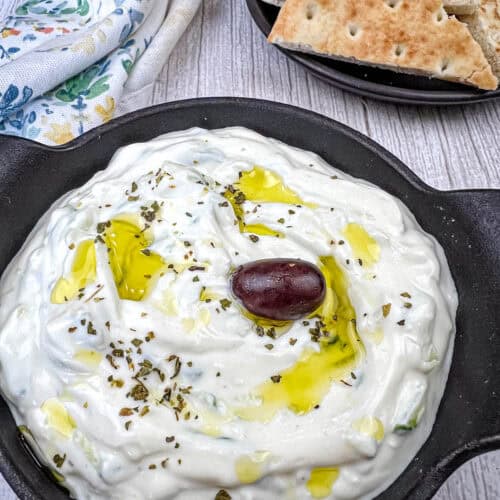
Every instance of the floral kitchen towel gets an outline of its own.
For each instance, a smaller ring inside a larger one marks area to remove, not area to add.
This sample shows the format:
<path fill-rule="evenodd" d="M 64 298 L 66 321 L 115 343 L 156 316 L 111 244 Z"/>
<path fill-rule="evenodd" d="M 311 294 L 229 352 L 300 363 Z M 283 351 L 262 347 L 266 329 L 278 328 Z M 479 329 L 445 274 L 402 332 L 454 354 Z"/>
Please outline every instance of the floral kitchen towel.
<path fill-rule="evenodd" d="M 3 23 L 0 33 L 0 133 L 21 136 L 51 145 L 63 144 L 90 129 L 103 123 L 118 115 L 146 105 L 150 102 L 153 84 L 167 58 L 199 7 L 201 0 L 26 0 Z"/>

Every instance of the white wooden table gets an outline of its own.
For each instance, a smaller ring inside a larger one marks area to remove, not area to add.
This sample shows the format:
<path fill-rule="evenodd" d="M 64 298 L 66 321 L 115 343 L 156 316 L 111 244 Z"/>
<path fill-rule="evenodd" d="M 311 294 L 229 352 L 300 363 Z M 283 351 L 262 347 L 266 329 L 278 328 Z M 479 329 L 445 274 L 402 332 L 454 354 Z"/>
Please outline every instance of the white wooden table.
<path fill-rule="evenodd" d="M 289 103 L 327 115 L 369 136 L 400 158 L 430 185 L 442 189 L 482 187 L 500 187 L 500 101 L 464 107 L 441 108 L 398 106 L 360 98 L 329 86 L 313 77 L 303 69 L 287 59 L 276 49 L 268 45 L 248 14 L 244 0 L 204 0 L 204 5 L 168 61 L 157 81 L 151 104 L 195 97 L 224 96 L 238 96 L 253 97 Z M 454 473 L 437 494 L 434 500 L 500 500 L 500 451 L 477 457 Z M 0 19 L 12 10 L 22 0 L 0 0 Z M 16 496 L 0 476 L 0 500 L 15 500 Z"/>

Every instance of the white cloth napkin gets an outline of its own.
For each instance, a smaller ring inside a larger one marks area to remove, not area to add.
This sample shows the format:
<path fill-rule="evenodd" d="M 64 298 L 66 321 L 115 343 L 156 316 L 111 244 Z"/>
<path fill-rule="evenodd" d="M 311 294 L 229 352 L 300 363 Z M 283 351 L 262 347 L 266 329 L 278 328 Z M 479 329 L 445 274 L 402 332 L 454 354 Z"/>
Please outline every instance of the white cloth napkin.
<path fill-rule="evenodd" d="M 118 115 L 148 105 L 151 101 L 154 82 L 165 62 L 199 7 L 201 0 L 27 0 L 6 20 L 0 31 L 0 133 L 21 136 L 51 145 L 63 144 Z"/>

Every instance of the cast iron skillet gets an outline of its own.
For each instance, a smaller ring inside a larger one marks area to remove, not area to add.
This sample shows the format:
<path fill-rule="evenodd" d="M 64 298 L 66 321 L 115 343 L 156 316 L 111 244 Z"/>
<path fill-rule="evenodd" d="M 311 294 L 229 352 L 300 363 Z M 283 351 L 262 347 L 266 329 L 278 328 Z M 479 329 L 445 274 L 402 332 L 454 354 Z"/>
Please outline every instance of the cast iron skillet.
<path fill-rule="evenodd" d="M 304 66 L 316 76 L 325 81 L 335 86 L 362 96 L 398 103 L 443 105 L 462 104 L 481 102 L 500 97 L 500 89 L 487 92 L 474 89 L 466 86 L 424 77 L 404 74 L 330 59 L 279 48 L 282 52 L 296 62 Z M 280 9 L 261 0 L 246 0 L 250 12 L 257 25 L 267 38 Z"/>
<path fill-rule="evenodd" d="M 41 215 L 64 193 L 85 183 L 96 171 L 105 168 L 113 153 L 120 147 L 133 142 L 148 140 L 160 134 L 196 126 L 215 128 L 238 125 L 247 127 L 295 146 L 316 152 L 331 164 L 350 174 L 373 182 L 404 201 L 425 230 L 437 237 L 446 252 L 459 293 L 460 303 L 457 320 L 457 334 L 450 376 L 431 436 L 405 471 L 378 499 L 417 500 L 430 499 L 447 477 L 465 461 L 480 453 L 500 448 L 499 392 L 500 376 L 500 343 L 497 335 L 500 319 L 497 294 L 500 288 L 500 191 L 488 190 L 441 192 L 428 187 L 398 160 L 371 140 L 328 118 L 290 106 L 263 101 L 233 98 L 215 98 L 177 102 L 146 109 L 118 119 L 86 134 L 63 147 L 53 148 L 16 138 L 0 137 L 0 274 L 15 254 Z M 67 493 L 53 483 L 26 451 L 5 402 L 0 399 L 0 470 L 21 499 L 63 500 L 68 498 Z"/>

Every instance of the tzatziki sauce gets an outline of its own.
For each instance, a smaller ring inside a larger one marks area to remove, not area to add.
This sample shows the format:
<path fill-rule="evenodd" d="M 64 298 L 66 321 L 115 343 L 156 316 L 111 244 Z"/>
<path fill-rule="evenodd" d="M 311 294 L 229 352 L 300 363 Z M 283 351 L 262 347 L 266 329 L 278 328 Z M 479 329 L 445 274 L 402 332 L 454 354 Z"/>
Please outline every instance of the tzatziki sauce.
<path fill-rule="evenodd" d="M 147 143 L 128 145 L 117 152 L 107 168 L 57 201 L 38 223 L 0 280 L 0 387 L 18 425 L 38 457 L 75 499 L 182 500 L 370 499 L 388 487 L 407 466 L 431 432 L 449 370 L 453 348 L 457 294 L 443 250 L 434 238 L 424 232 L 404 204 L 378 187 L 337 170 L 319 157 L 240 127 L 208 131 L 196 128 L 161 136 Z M 231 273 L 242 264 L 269 258 L 301 259 L 319 267 L 326 281 L 326 298 L 314 313 L 295 321 L 271 321 L 251 315 L 230 291 Z"/>

